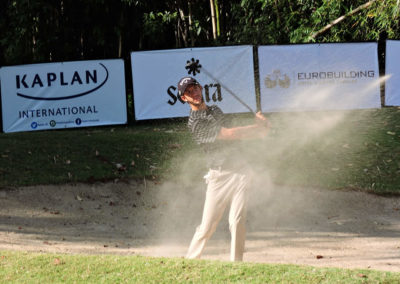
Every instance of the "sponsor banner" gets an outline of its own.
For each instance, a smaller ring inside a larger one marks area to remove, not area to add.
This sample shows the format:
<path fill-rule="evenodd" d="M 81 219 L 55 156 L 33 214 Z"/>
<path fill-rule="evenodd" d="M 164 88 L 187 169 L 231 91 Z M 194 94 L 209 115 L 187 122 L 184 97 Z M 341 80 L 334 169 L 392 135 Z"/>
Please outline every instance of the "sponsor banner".
<path fill-rule="evenodd" d="M 127 123 L 124 61 L 119 60 L 101 60 L 55 63 L 38 64 L 4 67 L 0 69 L 3 128 L 4 132 L 30 131 L 39 130 L 117 124 L 123 124 Z"/>
<path fill-rule="evenodd" d="M 385 84 L 385 106 L 400 106 L 400 41 L 388 40 L 386 42 L 385 73 L 387 77 Z"/>
<path fill-rule="evenodd" d="M 286 46 L 260 46 L 258 50 L 259 62 L 261 107 L 264 112 L 275 111 L 339 110 L 352 109 L 377 108 L 381 107 L 379 80 L 379 73 L 376 43 L 348 43 L 344 44 L 306 44 Z"/>
<path fill-rule="evenodd" d="M 249 110 L 231 96 L 225 87 L 232 91 L 243 101 L 256 110 L 255 88 L 253 62 L 253 51 L 252 46 L 229 46 L 227 47 L 203 48 L 194 48 L 136 52 L 131 53 L 132 74 L 134 97 L 135 118 L 138 120 L 179 117 L 189 116 L 189 106 L 177 98 L 177 84 L 180 79 L 186 76 L 193 76 L 203 87 L 204 99 L 208 105 L 216 104 L 226 113 L 234 113 L 247 112 Z M 201 65 L 200 72 L 188 72 L 192 70 L 185 68 L 188 61 L 192 63 L 192 59 Z M 210 76 L 204 73 L 212 74 Z"/>

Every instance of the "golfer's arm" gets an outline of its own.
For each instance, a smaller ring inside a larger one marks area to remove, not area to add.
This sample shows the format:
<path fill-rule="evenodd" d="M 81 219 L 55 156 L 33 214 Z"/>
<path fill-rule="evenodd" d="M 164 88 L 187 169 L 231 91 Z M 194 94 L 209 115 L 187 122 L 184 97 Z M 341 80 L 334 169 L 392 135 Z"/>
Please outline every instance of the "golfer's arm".
<path fill-rule="evenodd" d="M 241 140 L 258 138 L 262 138 L 266 136 L 267 132 L 267 128 L 256 124 L 252 125 L 244 126 L 241 127 L 227 128 L 222 127 L 217 137 L 217 139 L 226 140 Z"/>

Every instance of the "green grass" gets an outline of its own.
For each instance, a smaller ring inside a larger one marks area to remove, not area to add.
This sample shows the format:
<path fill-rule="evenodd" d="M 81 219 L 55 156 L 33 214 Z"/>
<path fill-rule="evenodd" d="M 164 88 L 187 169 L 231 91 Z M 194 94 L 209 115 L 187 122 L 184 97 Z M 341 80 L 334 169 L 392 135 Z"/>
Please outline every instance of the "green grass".
<path fill-rule="evenodd" d="M 268 137 L 261 141 L 245 141 L 238 150 L 240 160 L 247 158 L 261 174 L 267 171 L 274 183 L 329 188 L 353 188 L 385 194 L 396 194 L 400 189 L 400 108 L 384 108 L 382 109 L 336 112 L 284 113 L 269 114 L 273 127 Z M 186 128 L 186 122 L 182 120 L 149 122 L 131 126 L 104 127 L 17 133 L 0 134 L 0 187 L 77 182 L 88 182 L 132 178 L 168 179 L 175 178 L 183 172 L 191 178 L 201 179 L 204 168 L 200 150 L 194 145 Z M 252 122 L 251 115 L 235 115 L 234 120 L 241 125 Z M 333 125 L 324 126 L 333 118 L 339 118 Z"/>
<path fill-rule="evenodd" d="M 18 133 L 0 134 L 0 186 L 6 187 L 13 186 L 78 182 L 104 181 L 125 178 L 155 178 L 168 171 L 170 160 L 183 148 L 190 142 L 183 123 L 174 123 L 165 125 L 147 125 L 127 127 L 125 126 L 62 130 L 56 131 L 24 132 Z"/>
<path fill-rule="evenodd" d="M 381 272 L 370 270 L 352 270 L 332 268 L 317 268 L 304 266 L 245 263 L 236 263 L 213 261 L 192 261 L 174 258 L 155 258 L 136 256 L 88 255 L 43 254 L 35 253 L 0 251 L 0 283 L 59 283 L 63 282 L 70 283 L 231 283 L 235 282 L 244 283 L 400 283 L 400 273 Z"/>

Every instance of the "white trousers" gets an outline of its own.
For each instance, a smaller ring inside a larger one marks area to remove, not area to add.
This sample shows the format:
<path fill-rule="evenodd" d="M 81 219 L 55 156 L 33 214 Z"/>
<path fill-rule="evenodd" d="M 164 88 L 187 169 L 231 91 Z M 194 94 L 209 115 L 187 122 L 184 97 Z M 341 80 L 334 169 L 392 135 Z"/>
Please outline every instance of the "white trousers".
<path fill-rule="evenodd" d="M 230 261 L 242 261 L 244 252 L 246 228 L 245 228 L 248 193 L 248 187 L 250 179 L 250 175 L 241 174 L 228 171 L 223 171 L 210 169 L 205 178 L 208 185 L 201 224 L 197 228 L 188 250 L 186 258 L 192 259 L 200 257 L 206 243 L 215 231 L 219 222 L 223 215 L 225 209 L 230 203 L 229 222 L 229 227 L 231 234 L 231 246 Z"/>

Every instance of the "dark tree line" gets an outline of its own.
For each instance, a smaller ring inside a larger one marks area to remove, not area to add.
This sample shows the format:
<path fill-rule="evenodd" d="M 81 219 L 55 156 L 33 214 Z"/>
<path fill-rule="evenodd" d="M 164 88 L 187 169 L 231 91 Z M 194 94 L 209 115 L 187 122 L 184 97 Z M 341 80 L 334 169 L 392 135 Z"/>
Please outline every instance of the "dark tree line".
<path fill-rule="evenodd" d="M 0 4 L 0 66 L 41 62 L 110 58 L 128 58 L 129 51 L 240 44 L 286 44 L 291 43 L 373 41 L 387 39 L 400 39 L 399 0 L 224 0 L 166 0 L 162 1 L 128 0 L 2 0 Z"/>

